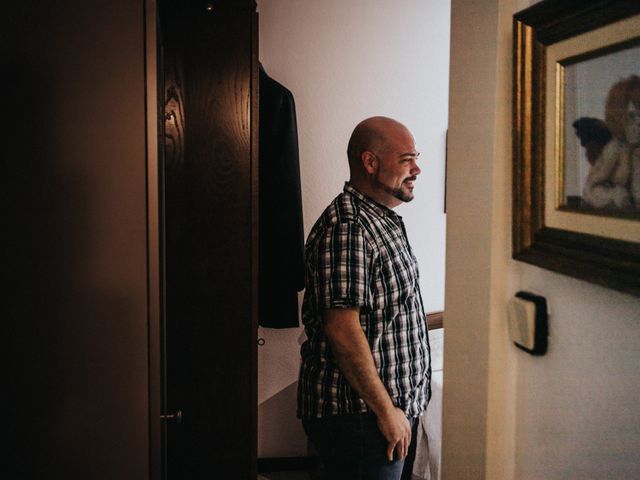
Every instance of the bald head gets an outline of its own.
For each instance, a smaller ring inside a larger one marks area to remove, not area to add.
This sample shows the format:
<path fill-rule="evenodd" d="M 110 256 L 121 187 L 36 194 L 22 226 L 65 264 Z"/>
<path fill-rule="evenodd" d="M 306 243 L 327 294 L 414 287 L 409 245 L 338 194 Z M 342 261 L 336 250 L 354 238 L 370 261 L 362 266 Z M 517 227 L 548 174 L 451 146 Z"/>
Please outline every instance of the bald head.
<path fill-rule="evenodd" d="M 360 122 L 355 128 L 349 141 L 347 151 L 351 174 L 352 176 L 358 176 L 363 173 L 362 156 L 363 152 L 369 151 L 377 153 L 381 153 L 388 149 L 390 136 L 394 133 L 399 131 L 403 131 L 408 133 L 408 129 L 401 123 L 391 118 L 382 116 L 374 116 L 366 119 Z"/>
<path fill-rule="evenodd" d="M 393 208 L 403 202 L 407 202 L 413 199 L 414 182 L 420 173 L 420 169 L 416 162 L 420 153 L 416 151 L 415 141 L 410 131 L 402 123 L 387 117 L 375 116 L 362 121 L 355 127 L 348 145 L 348 154 L 350 170 L 350 176 L 349 183 L 357 190 L 389 208 Z"/>

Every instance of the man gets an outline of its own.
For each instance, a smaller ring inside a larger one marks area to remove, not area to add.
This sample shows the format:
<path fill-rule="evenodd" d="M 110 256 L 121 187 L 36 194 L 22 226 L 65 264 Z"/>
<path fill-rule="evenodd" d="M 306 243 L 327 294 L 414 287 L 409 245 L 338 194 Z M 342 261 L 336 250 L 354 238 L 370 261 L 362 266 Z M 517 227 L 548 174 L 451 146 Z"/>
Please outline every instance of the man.
<path fill-rule="evenodd" d="M 307 339 L 301 349 L 302 362 L 298 389 L 298 414 L 310 439 L 320 454 L 330 479 L 399 479 L 411 440 L 411 426 L 425 409 L 430 395 L 430 354 L 426 321 L 419 287 L 417 263 L 407 239 L 402 219 L 390 209 L 414 198 L 414 183 L 420 172 L 414 138 L 405 126 L 389 117 L 371 117 L 355 127 L 348 146 L 350 178 L 343 191 L 327 208 L 313 227 L 306 244 L 306 288 L 303 306 L 303 318 Z"/>

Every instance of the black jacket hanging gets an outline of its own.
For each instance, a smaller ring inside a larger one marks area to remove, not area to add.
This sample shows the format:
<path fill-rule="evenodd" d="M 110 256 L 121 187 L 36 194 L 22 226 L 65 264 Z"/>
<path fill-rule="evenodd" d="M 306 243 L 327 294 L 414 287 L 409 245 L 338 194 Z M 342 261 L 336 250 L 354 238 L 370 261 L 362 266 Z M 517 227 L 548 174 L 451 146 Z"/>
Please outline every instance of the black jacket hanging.
<path fill-rule="evenodd" d="M 304 241 L 297 130 L 294 98 L 289 90 L 268 76 L 260 65 L 259 152 L 259 258 L 259 324 L 264 327 L 279 328 L 295 327 L 299 326 L 297 291 L 304 289 Z"/>

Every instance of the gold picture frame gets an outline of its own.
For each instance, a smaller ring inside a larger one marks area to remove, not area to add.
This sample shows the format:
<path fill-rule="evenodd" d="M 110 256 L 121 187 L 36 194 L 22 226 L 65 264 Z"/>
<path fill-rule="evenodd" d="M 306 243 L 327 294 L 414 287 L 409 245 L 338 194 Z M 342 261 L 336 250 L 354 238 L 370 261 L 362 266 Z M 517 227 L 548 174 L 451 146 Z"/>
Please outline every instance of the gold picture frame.
<path fill-rule="evenodd" d="M 567 77 L 579 77 L 572 70 L 594 72 L 595 78 L 602 69 L 597 61 L 617 62 L 618 55 L 640 52 L 640 2 L 569 0 L 546 0 L 514 15 L 513 156 L 513 258 L 614 289 L 640 296 L 640 201 L 625 190 L 631 177 L 623 177 L 622 195 L 604 207 L 590 197 L 591 167 L 616 147 L 603 139 L 598 147 L 582 154 L 588 161 L 578 159 L 568 145 L 577 143 L 578 121 L 571 117 L 579 114 L 581 108 L 574 108 L 570 95 L 579 96 L 573 89 L 566 89 Z M 607 125 L 604 121 L 591 119 L 598 125 Z M 603 73 L 601 83 L 610 81 Z"/>

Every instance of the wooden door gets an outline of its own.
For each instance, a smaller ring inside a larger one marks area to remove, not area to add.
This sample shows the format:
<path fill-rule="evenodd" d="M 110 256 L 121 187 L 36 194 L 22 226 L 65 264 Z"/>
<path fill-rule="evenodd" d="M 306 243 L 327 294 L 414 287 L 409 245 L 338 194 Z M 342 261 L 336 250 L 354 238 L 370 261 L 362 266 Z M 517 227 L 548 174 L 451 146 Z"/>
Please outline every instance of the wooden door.
<path fill-rule="evenodd" d="M 165 475 L 171 480 L 198 478 L 248 479 L 256 477 L 256 426 L 257 353 L 256 349 L 257 181 L 257 17 L 254 1 L 221 0 L 208 2 L 167 1 L 161 5 L 160 16 L 164 110 L 164 229 L 165 233 L 164 414 Z"/>

